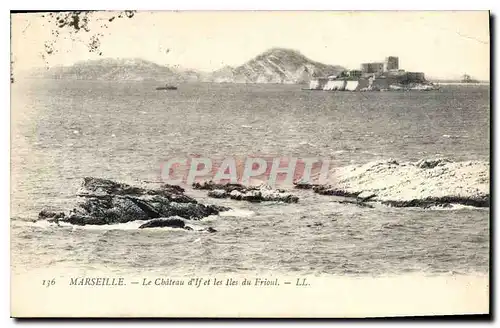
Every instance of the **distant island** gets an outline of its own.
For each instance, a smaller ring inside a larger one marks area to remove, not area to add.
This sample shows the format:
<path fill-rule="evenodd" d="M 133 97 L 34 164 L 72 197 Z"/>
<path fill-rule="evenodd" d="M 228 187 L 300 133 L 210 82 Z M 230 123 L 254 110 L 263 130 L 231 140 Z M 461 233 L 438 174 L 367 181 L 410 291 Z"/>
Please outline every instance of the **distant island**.
<path fill-rule="evenodd" d="M 467 74 L 464 74 L 461 81 L 463 83 L 479 83 L 479 81 L 475 79 L 471 78 L 471 76 Z"/>
<path fill-rule="evenodd" d="M 479 80 L 474 78 L 467 74 L 465 74 L 459 79 L 432 79 L 432 82 L 445 85 L 448 84 L 457 84 L 464 85 L 468 84 L 477 85 L 485 85 L 489 84 L 489 80 Z"/>
<path fill-rule="evenodd" d="M 342 66 L 325 64 L 311 60 L 296 50 L 281 48 L 271 48 L 237 67 L 226 66 L 213 72 L 206 72 L 176 68 L 160 65 L 140 58 L 126 59 L 118 59 L 108 58 L 79 62 L 69 66 L 59 66 L 48 69 L 38 69 L 30 72 L 29 76 L 33 78 L 43 78 L 81 80 L 130 81 L 156 81 L 172 83 L 201 82 L 232 83 L 268 83 L 291 84 L 309 83 L 313 79 L 320 76 L 327 76 L 337 74 L 345 70 Z"/>

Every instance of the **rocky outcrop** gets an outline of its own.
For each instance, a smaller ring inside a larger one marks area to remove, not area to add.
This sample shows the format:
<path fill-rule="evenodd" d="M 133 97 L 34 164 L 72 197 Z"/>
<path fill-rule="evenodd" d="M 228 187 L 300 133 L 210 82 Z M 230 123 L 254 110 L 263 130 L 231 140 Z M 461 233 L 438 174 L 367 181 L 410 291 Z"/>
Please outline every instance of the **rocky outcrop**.
<path fill-rule="evenodd" d="M 298 197 L 282 190 L 276 189 L 272 189 L 268 186 L 252 187 L 247 187 L 240 184 L 217 184 L 210 181 L 209 182 L 199 183 L 194 183 L 192 188 L 196 189 L 209 190 L 208 196 L 214 198 L 228 198 L 236 200 L 254 202 L 274 201 L 288 203 L 297 203 L 299 199 Z"/>
<path fill-rule="evenodd" d="M 329 65 L 314 61 L 306 57 L 296 50 L 280 48 L 272 48 L 241 65 L 235 67 L 227 66 L 212 72 L 205 72 L 166 66 L 138 58 L 119 59 L 107 58 L 78 62 L 70 66 L 59 66 L 48 69 L 35 69 L 22 74 L 28 77 L 37 78 L 118 81 L 160 81 L 167 83 L 207 82 L 226 83 L 307 83 L 314 77 L 336 74 L 345 69 L 341 66 Z"/>
<path fill-rule="evenodd" d="M 52 219 L 57 220 L 65 217 L 65 213 L 63 212 L 54 212 L 46 210 L 43 210 L 39 213 L 38 218 L 41 219 L 45 219 L 49 220 Z"/>
<path fill-rule="evenodd" d="M 400 163 L 394 160 L 372 162 L 364 165 L 354 165 L 333 169 L 330 173 L 329 183 L 325 185 L 316 185 L 298 184 L 295 188 L 312 189 L 319 194 L 344 197 L 355 199 L 356 203 L 378 202 L 387 205 L 397 207 L 418 207 L 447 206 L 451 204 L 459 204 L 480 207 L 490 207 L 489 182 L 489 163 L 477 161 L 455 162 L 448 159 L 435 158 L 433 159 L 424 159 L 417 162 L 410 162 Z"/>
<path fill-rule="evenodd" d="M 490 202 L 489 195 L 481 195 L 477 196 L 467 197 L 456 196 L 434 197 L 428 197 L 423 199 L 401 200 L 390 200 L 382 201 L 381 204 L 388 205 L 394 207 L 420 207 L 424 208 L 437 207 L 450 207 L 451 204 L 458 204 L 477 207 L 490 207 Z"/>
<path fill-rule="evenodd" d="M 182 219 L 178 218 L 159 218 L 157 219 L 153 219 L 148 221 L 140 226 L 138 227 L 141 229 L 145 228 L 162 227 L 180 228 L 188 230 L 192 230 L 192 228 L 188 227 Z"/>
<path fill-rule="evenodd" d="M 68 214 L 43 211 L 39 214 L 39 219 L 50 219 L 57 222 L 65 222 L 76 225 L 100 225 L 122 223 L 138 220 L 149 220 L 172 217 L 176 216 L 188 220 L 198 220 L 211 215 L 215 215 L 222 211 L 229 210 L 226 207 L 200 204 L 194 199 L 184 194 L 184 189 L 177 186 L 164 185 L 157 189 L 148 189 L 115 182 L 110 180 L 88 177 L 84 179 L 78 195 L 82 200 L 77 207 L 71 210 Z M 174 219 L 163 222 L 167 227 L 180 223 Z M 155 223 L 146 223 L 146 227 L 150 224 L 162 225 L 159 220 Z"/>
<path fill-rule="evenodd" d="M 233 68 L 227 66 L 217 71 L 213 72 L 211 78 L 213 82 L 253 83 L 283 83 L 287 84 L 304 83 L 308 83 L 312 78 L 337 74 L 345 69 L 340 66 L 323 64 L 312 60 L 295 50 L 282 48 L 271 48 L 240 66 Z"/>
<path fill-rule="evenodd" d="M 64 219 L 66 216 L 67 215 L 63 212 L 54 212 L 46 210 L 42 210 L 39 214 L 38 217 L 39 218 L 32 221 L 35 222 L 39 220 L 45 220 L 49 222 L 58 224 L 59 220 Z"/>

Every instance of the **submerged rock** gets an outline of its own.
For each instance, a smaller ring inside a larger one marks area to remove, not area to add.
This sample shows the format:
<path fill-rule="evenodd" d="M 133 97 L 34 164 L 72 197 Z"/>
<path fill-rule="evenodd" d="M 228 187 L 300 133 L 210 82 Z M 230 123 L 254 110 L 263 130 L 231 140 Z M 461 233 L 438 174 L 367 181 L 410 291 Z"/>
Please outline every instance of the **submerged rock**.
<path fill-rule="evenodd" d="M 294 186 L 297 189 L 303 189 L 307 190 L 312 189 L 315 187 L 318 187 L 319 185 L 312 184 L 308 183 L 300 182 L 299 183 L 295 183 Z"/>
<path fill-rule="evenodd" d="M 323 195 L 335 196 L 342 197 L 340 200 L 336 199 L 331 201 L 343 204 L 352 204 L 361 207 L 373 208 L 373 206 L 365 202 L 370 200 L 376 196 L 373 192 L 351 192 L 344 190 L 332 187 L 328 185 L 320 185 L 303 183 L 299 183 L 295 184 L 295 188 L 300 189 L 305 189 L 307 190 L 312 189 L 316 193 Z"/>
<path fill-rule="evenodd" d="M 186 224 L 183 219 L 176 217 L 171 218 L 162 218 L 154 219 L 150 220 L 143 224 L 139 227 L 140 229 L 149 228 L 160 228 L 165 227 L 176 228 L 193 231 L 194 229 Z M 211 233 L 217 232 L 217 230 L 211 227 L 206 228 L 197 231 L 205 231 Z"/>
<path fill-rule="evenodd" d="M 346 190 L 333 187 L 329 186 L 330 185 L 327 185 L 323 186 L 316 186 L 312 188 L 316 193 L 323 195 L 337 196 L 344 197 L 356 197 L 362 192 L 351 192 Z"/>
<path fill-rule="evenodd" d="M 371 205 L 368 203 L 362 201 L 356 200 L 343 200 L 339 201 L 335 201 L 341 204 L 350 204 L 355 205 L 361 207 L 369 208 L 373 208 L 373 205 Z"/>
<path fill-rule="evenodd" d="M 71 210 L 68 215 L 60 216 L 59 221 L 79 225 L 100 225 L 130 222 L 136 220 L 149 220 L 176 216 L 190 220 L 197 220 L 230 209 L 222 206 L 200 204 L 194 199 L 184 194 L 184 189 L 176 186 L 164 185 L 157 189 L 149 189 L 131 186 L 123 183 L 119 183 L 105 179 L 88 177 L 84 179 L 78 195 L 83 199 L 75 209 Z M 52 213 L 47 211 L 41 211 L 39 218 L 54 217 Z"/>
<path fill-rule="evenodd" d="M 298 197 L 282 190 L 278 189 L 273 189 L 267 186 L 253 187 L 247 187 L 240 184 L 217 184 L 210 181 L 202 184 L 198 183 L 193 184 L 193 188 L 198 189 L 209 190 L 207 196 L 214 198 L 228 198 L 236 200 L 253 202 L 274 201 L 278 201 L 288 203 L 297 203 L 299 199 Z"/>
<path fill-rule="evenodd" d="M 437 158 L 435 159 L 422 159 L 415 163 L 415 167 L 416 166 L 420 168 L 434 168 L 437 166 L 443 166 L 447 164 L 452 162 L 448 159 L 442 158 Z"/>
<path fill-rule="evenodd" d="M 490 207 L 490 200 L 489 196 L 484 196 L 482 197 L 445 197 L 439 198 L 435 197 L 431 197 L 423 199 L 403 200 L 395 201 L 397 200 L 392 200 L 382 201 L 382 204 L 394 207 L 420 207 L 424 208 L 437 207 L 451 207 L 450 203 L 451 204 L 458 204 L 471 206 L 478 207 Z"/>
<path fill-rule="evenodd" d="M 234 190 L 242 191 L 250 189 L 256 187 L 246 187 L 240 184 L 231 183 L 223 184 L 214 183 L 213 181 L 206 181 L 202 183 L 197 182 L 193 183 L 192 187 L 195 189 L 206 190 L 214 190 L 218 189 L 230 192 Z"/>
<path fill-rule="evenodd" d="M 138 228 L 142 229 L 144 228 L 163 227 L 182 228 L 183 230 L 186 226 L 185 223 L 182 219 L 176 218 L 160 218 L 158 219 L 153 219 L 143 224 Z"/>

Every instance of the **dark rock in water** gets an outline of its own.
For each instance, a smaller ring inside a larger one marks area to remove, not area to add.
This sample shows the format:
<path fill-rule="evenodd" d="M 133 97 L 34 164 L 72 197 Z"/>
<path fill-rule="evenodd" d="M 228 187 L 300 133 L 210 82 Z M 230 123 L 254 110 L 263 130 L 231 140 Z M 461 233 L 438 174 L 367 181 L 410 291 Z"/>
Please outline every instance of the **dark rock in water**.
<path fill-rule="evenodd" d="M 356 198 L 358 201 L 365 202 L 377 196 L 376 195 L 376 194 L 372 192 L 370 192 L 364 191 L 357 195 Z"/>
<path fill-rule="evenodd" d="M 477 207 L 490 207 L 490 162 L 474 161 L 454 162 L 444 158 L 435 158 L 433 159 L 423 159 L 417 162 L 407 162 L 399 163 L 393 160 L 377 161 L 361 165 L 346 166 L 335 170 L 335 180 L 330 180 L 335 184 L 321 186 L 317 185 L 297 184 L 295 188 L 306 189 L 313 189 L 317 194 L 346 197 L 355 200 L 361 204 L 376 202 L 395 207 L 422 207 L 420 208 L 451 206 L 450 204 L 459 204 Z"/>
<path fill-rule="evenodd" d="M 462 197 L 431 197 L 423 199 L 404 200 L 396 201 L 382 201 L 382 204 L 394 207 L 420 207 L 424 208 L 437 207 L 450 207 L 450 204 L 458 204 L 471 206 L 478 207 L 490 207 L 490 199 L 488 195 L 483 197 L 472 198 Z"/>
<path fill-rule="evenodd" d="M 184 189 L 177 186 L 164 185 L 157 189 L 147 189 L 98 178 L 84 178 L 82 186 L 78 195 L 84 199 L 78 205 L 76 209 L 71 210 L 67 216 L 63 216 L 58 220 L 77 225 L 84 225 L 88 224 L 97 225 L 124 223 L 136 220 L 149 220 L 177 216 L 184 219 L 197 220 L 230 209 L 222 206 L 200 204 L 194 199 L 184 194 Z M 43 211 L 38 215 L 42 218 L 47 217 L 54 217 L 53 212 Z"/>
<path fill-rule="evenodd" d="M 187 225 L 186 225 L 184 220 L 179 218 L 160 218 L 156 219 L 153 219 L 148 221 L 139 227 L 140 229 L 149 228 L 168 227 L 173 228 L 177 228 L 191 231 L 195 230 L 193 228 Z M 210 227 L 197 231 L 206 231 L 212 233 L 217 232 L 217 230 L 211 227 Z"/>
<path fill-rule="evenodd" d="M 373 208 L 374 208 L 372 204 L 366 203 L 362 201 L 344 200 L 340 200 L 342 201 L 334 201 L 341 204 L 350 204 L 355 205 L 360 207 Z"/>
<path fill-rule="evenodd" d="M 278 201 L 288 203 L 298 203 L 299 198 L 296 196 L 279 189 L 272 189 L 266 186 L 256 187 L 247 187 L 240 184 L 217 184 L 210 181 L 201 184 L 196 182 L 192 187 L 196 189 L 209 190 L 207 196 L 214 198 L 229 198 L 235 200 L 254 202 L 273 201 Z"/>
<path fill-rule="evenodd" d="M 183 228 L 183 230 L 186 226 L 185 223 L 182 219 L 174 218 L 160 218 L 158 219 L 154 219 L 150 220 L 139 227 L 141 229 L 145 228 L 162 227 Z"/>
<path fill-rule="evenodd" d="M 345 197 L 345 199 L 333 201 L 342 204 L 351 204 L 356 205 L 362 207 L 373 208 L 373 206 L 367 203 L 367 202 L 376 197 L 376 194 L 371 192 L 351 192 L 341 189 L 335 188 L 331 186 L 327 185 L 322 185 L 302 183 L 295 184 L 295 188 L 300 189 L 312 189 L 316 193 L 323 195 Z M 398 165 L 398 162 L 393 163 Z"/>
<path fill-rule="evenodd" d="M 320 185 L 314 184 L 312 184 L 301 182 L 294 184 L 294 188 L 299 189 L 308 189 L 306 190 L 312 189 L 319 186 Z"/>
<path fill-rule="evenodd" d="M 312 189 L 315 193 L 322 195 L 336 196 L 343 197 L 359 197 L 357 196 L 361 194 L 361 192 L 349 192 L 345 190 L 336 188 L 329 185 L 312 184 L 306 183 L 297 183 L 293 185 L 297 189 L 303 189 L 308 190 Z"/>
<path fill-rule="evenodd" d="M 346 190 L 333 187 L 329 185 L 325 185 L 304 183 L 297 183 L 293 186 L 297 189 L 305 189 L 307 190 L 312 189 L 316 193 L 322 195 L 336 196 L 343 197 L 353 198 L 357 198 L 358 201 L 362 202 L 367 201 L 377 196 L 375 193 L 363 191 L 355 192 L 350 192 Z M 399 165 L 396 161 L 391 162 L 391 164 Z"/>
<path fill-rule="evenodd" d="M 442 158 L 438 158 L 436 159 L 422 159 L 418 161 L 415 165 L 420 168 L 427 169 L 435 168 L 437 166 L 442 166 L 446 164 L 452 162 L 448 159 Z"/>

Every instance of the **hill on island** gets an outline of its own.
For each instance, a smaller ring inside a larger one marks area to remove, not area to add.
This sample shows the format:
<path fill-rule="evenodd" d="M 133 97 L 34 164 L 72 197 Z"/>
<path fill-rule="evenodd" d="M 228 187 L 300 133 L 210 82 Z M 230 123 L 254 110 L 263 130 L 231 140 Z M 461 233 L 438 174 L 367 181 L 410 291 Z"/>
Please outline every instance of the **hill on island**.
<path fill-rule="evenodd" d="M 161 65 L 145 60 L 136 58 L 132 59 L 117 59 L 109 58 L 79 62 L 69 66 L 53 67 L 47 70 L 38 70 L 30 74 L 34 77 L 61 79 L 99 80 L 116 80 L 139 81 L 151 80 L 169 83 L 197 82 L 258 83 L 287 83 L 291 84 L 308 82 L 311 78 L 331 75 L 342 71 L 343 67 L 335 65 L 328 65 L 311 60 L 295 50 L 278 48 L 268 50 L 243 64 L 236 67 L 226 66 L 218 70 L 209 73 L 170 67 Z"/>

